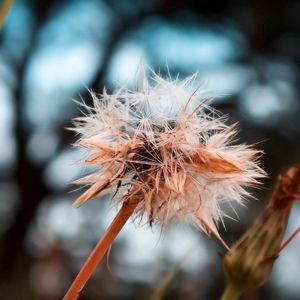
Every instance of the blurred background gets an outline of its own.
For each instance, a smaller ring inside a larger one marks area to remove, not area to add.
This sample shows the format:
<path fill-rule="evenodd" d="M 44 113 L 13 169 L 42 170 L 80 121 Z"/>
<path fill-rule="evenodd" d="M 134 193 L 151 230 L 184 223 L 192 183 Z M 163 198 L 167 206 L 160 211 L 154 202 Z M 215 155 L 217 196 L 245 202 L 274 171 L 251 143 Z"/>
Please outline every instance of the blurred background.
<path fill-rule="evenodd" d="M 167 65 L 172 76 L 184 77 L 196 71 L 202 85 L 217 96 L 212 105 L 229 115 L 228 124 L 240 120 L 240 140 L 249 143 L 259 142 L 257 148 L 264 150 L 262 165 L 269 174 L 263 190 L 253 192 L 258 200 L 250 200 L 246 207 L 238 207 L 239 221 L 225 220 L 226 229 L 220 224 L 222 235 L 229 244 L 237 240 L 266 204 L 278 175 L 300 160 L 300 1 L 268 0 L 237 1 L 231 0 L 69 0 L 16 0 L 0 33 L 0 289 L 1 300 L 38 299 L 48 300 L 61 299 L 86 258 L 116 213 L 116 208 L 111 206 L 108 198 L 97 199 L 80 208 L 70 206 L 79 193 L 69 183 L 86 172 L 80 161 L 85 153 L 71 146 L 77 138 L 65 128 L 70 127 L 72 118 L 82 114 L 73 99 L 91 101 L 86 88 L 101 92 L 104 85 L 111 91 L 119 84 L 135 85 L 134 75 L 141 60 L 163 75 L 167 73 Z M 80 299 L 148 299 L 157 285 L 178 262 L 182 264 L 168 291 L 166 299 L 205 300 L 219 299 L 225 284 L 219 254 L 226 250 L 216 242 L 190 226 L 180 224 L 171 226 L 164 232 L 137 222 L 127 224 L 112 247 L 108 261 L 111 272 L 105 263 L 101 264 L 85 288 Z M 300 238 L 296 238 L 284 251 L 276 262 L 270 279 L 265 286 L 243 296 L 243 300 L 258 299 L 300 299 Z M 287 235 L 300 225 L 300 206 L 296 204 L 291 215 Z"/>

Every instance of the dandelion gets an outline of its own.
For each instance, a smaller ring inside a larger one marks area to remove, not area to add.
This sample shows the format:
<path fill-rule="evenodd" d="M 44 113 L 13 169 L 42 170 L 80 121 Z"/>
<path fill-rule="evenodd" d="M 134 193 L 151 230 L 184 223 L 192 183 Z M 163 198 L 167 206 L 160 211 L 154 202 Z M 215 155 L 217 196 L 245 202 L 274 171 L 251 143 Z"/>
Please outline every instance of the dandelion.
<path fill-rule="evenodd" d="M 76 200 L 75 204 L 82 204 L 93 198 L 109 193 L 113 193 L 113 198 L 122 204 L 122 208 L 103 238 L 96 247 L 90 258 L 68 292 L 65 299 L 76 299 L 91 273 L 105 253 L 120 230 L 130 216 L 146 216 L 150 225 L 157 224 L 162 227 L 174 220 L 190 221 L 207 234 L 213 234 L 221 241 L 216 224 L 225 216 L 220 207 L 221 202 L 234 202 L 242 203 L 244 198 L 250 194 L 245 187 L 258 185 L 258 179 L 266 175 L 257 163 L 260 152 L 245 144 L 235 144 L 236 124 L 229 126 L 225 124 L 226 118 L 211 107 L 199 90 L 194 90 L 195 74 L 183 80 L 167 80 L 153 73 L 152 83 L 148 82 L 145 75 L 141 75 L 141 88 L 136 91 L 121 88 L 111 95 L 105 91 L 99 96 L 92 92 L 94 106 L 90 107 L 84 105 L 88 114 L 75 120 L 75 131 L 81 134 L 77 146 L 87 148 L 89 154 L 85 160 L 85 164 L 97 166 L 98 170 L 74 182 L 87 185 L 88 189 Z"/>

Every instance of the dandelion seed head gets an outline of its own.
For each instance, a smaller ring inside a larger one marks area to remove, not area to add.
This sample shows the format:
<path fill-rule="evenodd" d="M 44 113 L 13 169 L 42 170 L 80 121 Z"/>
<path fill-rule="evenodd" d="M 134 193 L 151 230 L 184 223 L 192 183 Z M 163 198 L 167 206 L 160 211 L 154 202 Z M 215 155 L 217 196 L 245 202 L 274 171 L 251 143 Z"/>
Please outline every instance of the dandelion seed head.
<path fill-rule="evenodd" d="M 140 77 L 141 87 L 133 91 L 121 87 L 110 95 L 104 90 L 100 96 L 92 92 L 93 106 L 89 107 L 83 103 L 87 113 L 82 117 L 75 119 L 75 131 L 81 135 L 76 146 L 88 148 L 88 154 L 84 162 L 98 167 L 95 172 L 75 181 L 76 184 L 84 184 L 88 186 L 87 190 L 76 200 L 74 204 L 80 204 L 106 193 L 113 193 L 118 201 L 123 202 L 135 197 L 139 200 L 135 212 L 138 217 L 146 214 L 150 224 L 157 223 L 162 226 L 177 219 L 190 221 L 208 234 L 212 233 L 219 238 L 217 223 L 224 215 L 219 203 L 234 201 L 240 203 L 249 195 L 247 186 L 257 186 L 260 178 L 266 175 L 257 162 L 261 152 L 248 145 L 235 143 L 236 131 L 236 124 L 230 126 L 226 125 L 224 116 L 210 107 L 201 90 L 193 88 L 197 76 L 193 75 L 183 80 L 165 79 L 155 73 L 149 83 L 144 72 Z"/>

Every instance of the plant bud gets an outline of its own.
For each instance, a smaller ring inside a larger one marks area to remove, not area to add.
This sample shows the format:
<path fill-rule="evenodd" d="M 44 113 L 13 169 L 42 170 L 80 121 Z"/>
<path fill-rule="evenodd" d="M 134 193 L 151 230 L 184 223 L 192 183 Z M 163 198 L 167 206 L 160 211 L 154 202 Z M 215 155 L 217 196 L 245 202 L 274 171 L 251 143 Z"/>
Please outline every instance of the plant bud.
<path fill-rule="evenodd" d="M 226 256 L 223 257 L 223 264 L 228 283 L 228 285 L 241 293 L 249 289 L 262 285 L 268 278 L 274 262 L 279 254 L 280 248 L 287 223 L 289 214 L 293 204 L 300 194 L 300 166 L 292 166 L 284 176 L 279 179 L 269 204 L 261 216 L 259 216 L 251 227 L 246 232 L 242 237 L 231 249 Z"/>

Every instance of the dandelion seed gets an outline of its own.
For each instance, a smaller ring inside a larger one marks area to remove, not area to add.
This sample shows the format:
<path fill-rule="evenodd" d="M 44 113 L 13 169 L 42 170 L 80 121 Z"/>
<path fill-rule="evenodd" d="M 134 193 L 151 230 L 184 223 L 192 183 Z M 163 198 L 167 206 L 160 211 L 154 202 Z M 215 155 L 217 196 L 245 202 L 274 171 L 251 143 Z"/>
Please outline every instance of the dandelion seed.
<path fill-rule="evenodd" d="M 199 90 L 193 90 L 194 75 L 181 81 L 177 79 L 173 81 L 166 80 L 154 73 L 152 84 L 148 83 L 146 76 L 142 75 L 142 89 L 133 92 L 123 88 L 118 90 L 113 95 L 108 95 L 105 90 L 101 96 L 92 93 L 94 107 L 88 107 L 84 105 L 88 112 L 85 116 L 75 120 L 75 131 L 81 134 L 77 146 L 87 148 L 90 152 L 84 163 L 98 166 L 98 171 L 76 181 L 75 184 L 85 184 L 90 187 L 74 202 L 80 204 L 106 193 L 113 193 L 117 201 L 130 208 L 130 214 L 137 216 L 146 215 L 150 225 L 157 224 L 163 227 L 173 220 L 190 221 L 207 234 L 213 234 L 221 241 L 216 225 L 223 217 L 220 202 L 241 202 L 249 194 L 245 187 L 258 185 L 258 179 L 265 176 L 265 172 L 258 166 L 258 158 L 261 152 L 243 144 L 234 144 L 236 125 L 229 126 L 225 124 L 226 118 L 209 106 Z"/>

